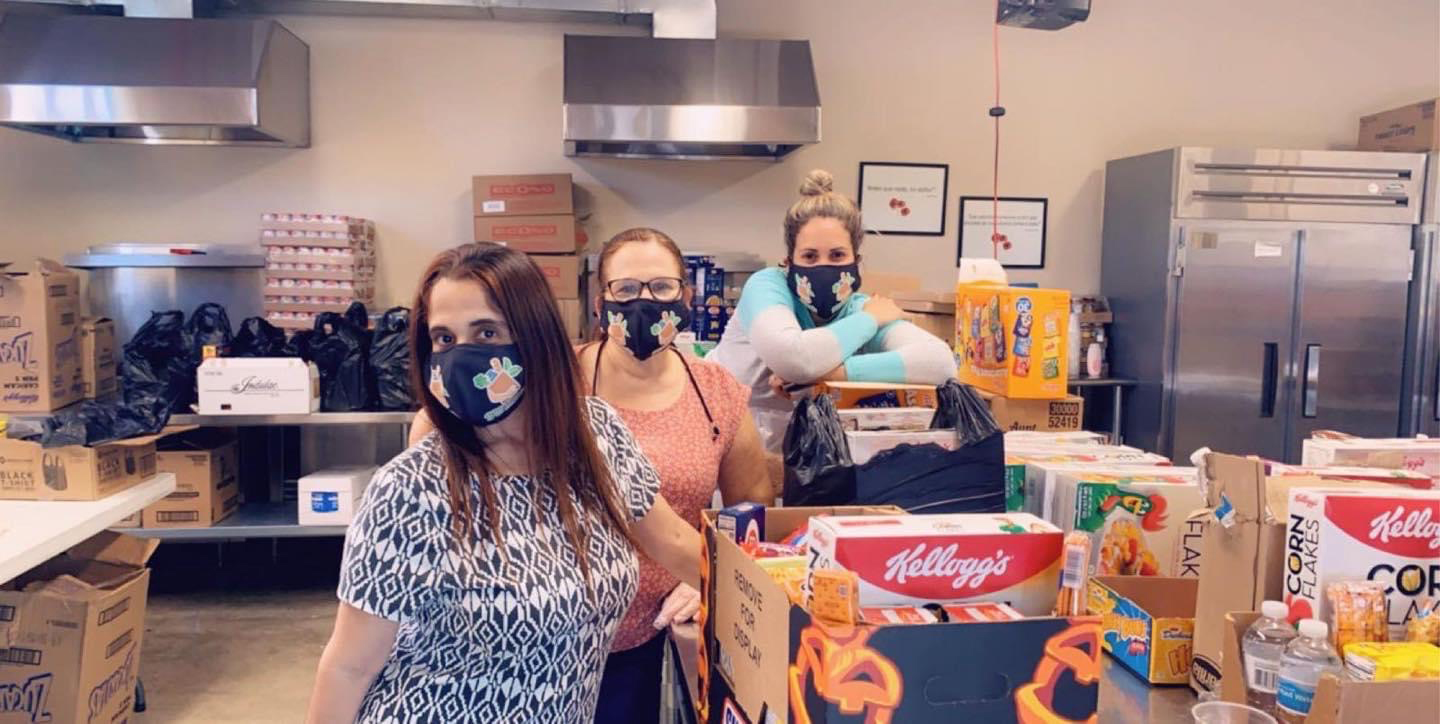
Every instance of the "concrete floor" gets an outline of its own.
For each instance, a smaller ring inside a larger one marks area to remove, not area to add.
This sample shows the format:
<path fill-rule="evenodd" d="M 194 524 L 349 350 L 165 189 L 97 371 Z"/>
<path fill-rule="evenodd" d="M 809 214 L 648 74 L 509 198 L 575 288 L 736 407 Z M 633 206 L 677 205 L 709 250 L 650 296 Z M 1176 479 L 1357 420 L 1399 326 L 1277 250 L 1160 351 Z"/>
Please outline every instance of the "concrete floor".
<path fill-rule="evenodd" d="M 136 718 L 141 722 L 235 724 L 302 722 L 313 684 L 316 665 L 333 626 L 336 602 L 333 586 L 318 590 L 215 593 L 151 594 L 140 674 L 146 690 L 148 710 Z"/>

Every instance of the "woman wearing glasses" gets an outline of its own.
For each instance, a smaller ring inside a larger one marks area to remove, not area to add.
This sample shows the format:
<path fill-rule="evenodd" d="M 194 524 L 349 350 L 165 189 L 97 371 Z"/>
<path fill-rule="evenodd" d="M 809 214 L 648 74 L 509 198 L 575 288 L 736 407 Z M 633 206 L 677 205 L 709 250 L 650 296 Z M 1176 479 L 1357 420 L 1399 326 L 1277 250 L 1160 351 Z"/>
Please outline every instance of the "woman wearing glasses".
<path fill-rule="evenodd" d="M 746 407 L 750 391 L 719 365 L 688 357 L 671 344 L 678 333 L 687 329 L 693 290 L 684 283 L 684 261 L 674 241 L 657 229 L 637 228 L 619 233 L 601 251 L 598 273 L 603 293 L 594 300 L 594 312 L 600 321 L 600 340 L 579 350 L 580 368 L 589 375 L 591 392 L 614 407 L 660 475 L 662 495 L 682 518 L 698 528 L 700 511 L 708 506 L 717 488 L 726 504 L 744 501 L 773 503 L 772 487 L 766 472 L 760 438 Z M 641 556 L 639 589 L 618 631 L 602 680 L 596 722 L 658 722 L 665 631 L 671 624 L 690 621 L 698 612 L 699 592 L 679 581 L 653 560 Z"/>
<path fill-rule="evenodd" d="M 737 308 L 718 345 L 707 358 L 723 366 L 752 388 L 751 409 L 769 451 L 779 451 L 794 407 L 787 388 L 823 381 L 852 381 L 939 384 L 954 376 L 957 367 L 950 345 L 905 320 L 897 305 L 887 298 L 861 293 L 860 246 L 865 233 L 859 209 L 848 197 L 834 191 L 830 173 L 812 170 L 800 187 L 801 199 L 791 206 L 784 219 L 785 260 L 781 267 L 760 270 L 747 281 Z"/>

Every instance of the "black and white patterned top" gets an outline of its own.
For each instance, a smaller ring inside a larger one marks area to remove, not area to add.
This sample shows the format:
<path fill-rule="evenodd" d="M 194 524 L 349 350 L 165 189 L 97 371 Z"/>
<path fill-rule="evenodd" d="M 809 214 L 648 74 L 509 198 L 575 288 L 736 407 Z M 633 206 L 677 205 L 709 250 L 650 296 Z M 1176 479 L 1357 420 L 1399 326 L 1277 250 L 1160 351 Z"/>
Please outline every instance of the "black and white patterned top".
<path fill-rule="evenodd" d="M 572 545 L 565 536 L 552 491 L 526 475 L 494 478 L 508 565 L 487 533 L 464 553 L 452 533 L 442 454 L 435 433 L 385 464 L 372 480 L 347 534 L 338 593 L 341 600 L 361 610 L 400 623 L 394 650 L 362 702 L 359 722 L 592 722 L 604 663 L 618 625 L 637 588 L 637 556 L 625 538 L 592 516 L 587 532 L 592 585 L 588 592 Z M 613 408 L 597 398 L 587 398 L 588 414 L 599 446 L 631 515 L 638 521 L 650 511 L 660 489 L 658 476 Z"/>

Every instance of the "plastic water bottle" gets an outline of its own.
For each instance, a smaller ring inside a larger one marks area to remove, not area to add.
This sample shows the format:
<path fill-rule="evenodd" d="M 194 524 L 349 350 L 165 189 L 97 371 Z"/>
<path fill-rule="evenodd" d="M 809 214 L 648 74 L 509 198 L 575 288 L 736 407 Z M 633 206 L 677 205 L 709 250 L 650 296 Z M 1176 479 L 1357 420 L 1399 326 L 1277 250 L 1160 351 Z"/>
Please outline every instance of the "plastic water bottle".
<path fill-rule="evenodd" d="M 1328 640 L 1328 627 L 1325 622 L 1313 619 L 1304 619 L 1299 622 L 1299 636 L 1287 645 L 1281 660 L 1280 673 L 1276 696 L 1278 714 L 1282 721 L 1297 724 L 1303 724 L 1309 712 L 1319 679 L 1326 673 L 1339 671 L 1340 660 Z"/>
<path fill-rule="evenodd" d="M 1245 632 L 1242 643 L 1247 693 L 1247 704 L 1271 714 L 1276 712 L 1276 693 L 1282 656 L 1288 644 L 1297 637 L 1297 633 L 1285 619 L 1288 613 L 1288 606 L 1280 601 L 1264 601 L 1261 607 L 1262 617 L 1256 620 Z"/>

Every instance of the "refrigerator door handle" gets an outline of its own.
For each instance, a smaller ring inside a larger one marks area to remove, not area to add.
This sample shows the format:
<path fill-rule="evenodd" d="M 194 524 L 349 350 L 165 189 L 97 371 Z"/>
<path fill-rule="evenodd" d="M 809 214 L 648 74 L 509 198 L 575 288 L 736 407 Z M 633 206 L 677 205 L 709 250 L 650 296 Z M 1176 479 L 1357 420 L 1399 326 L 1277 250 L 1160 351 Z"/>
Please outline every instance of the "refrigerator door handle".
<path fill-rule="evenodd" d="M 1303 401 L 1302 418 L 1313 418 L 1317 417 L 1318 399 L 1318 389 L 1320 374 L 1320 357 L 1321 345 L 1317 344 L 1306 344 L 1304 374 L 1302 396 Z"/>
<path fill-rule="evenodd" d="M 1277 395 L 1278 357 L 1278 343 L 1268 342 L 1263 344 L 1263 361 L 1262 386 L 1260 418 L 1274 418 Z"/>

